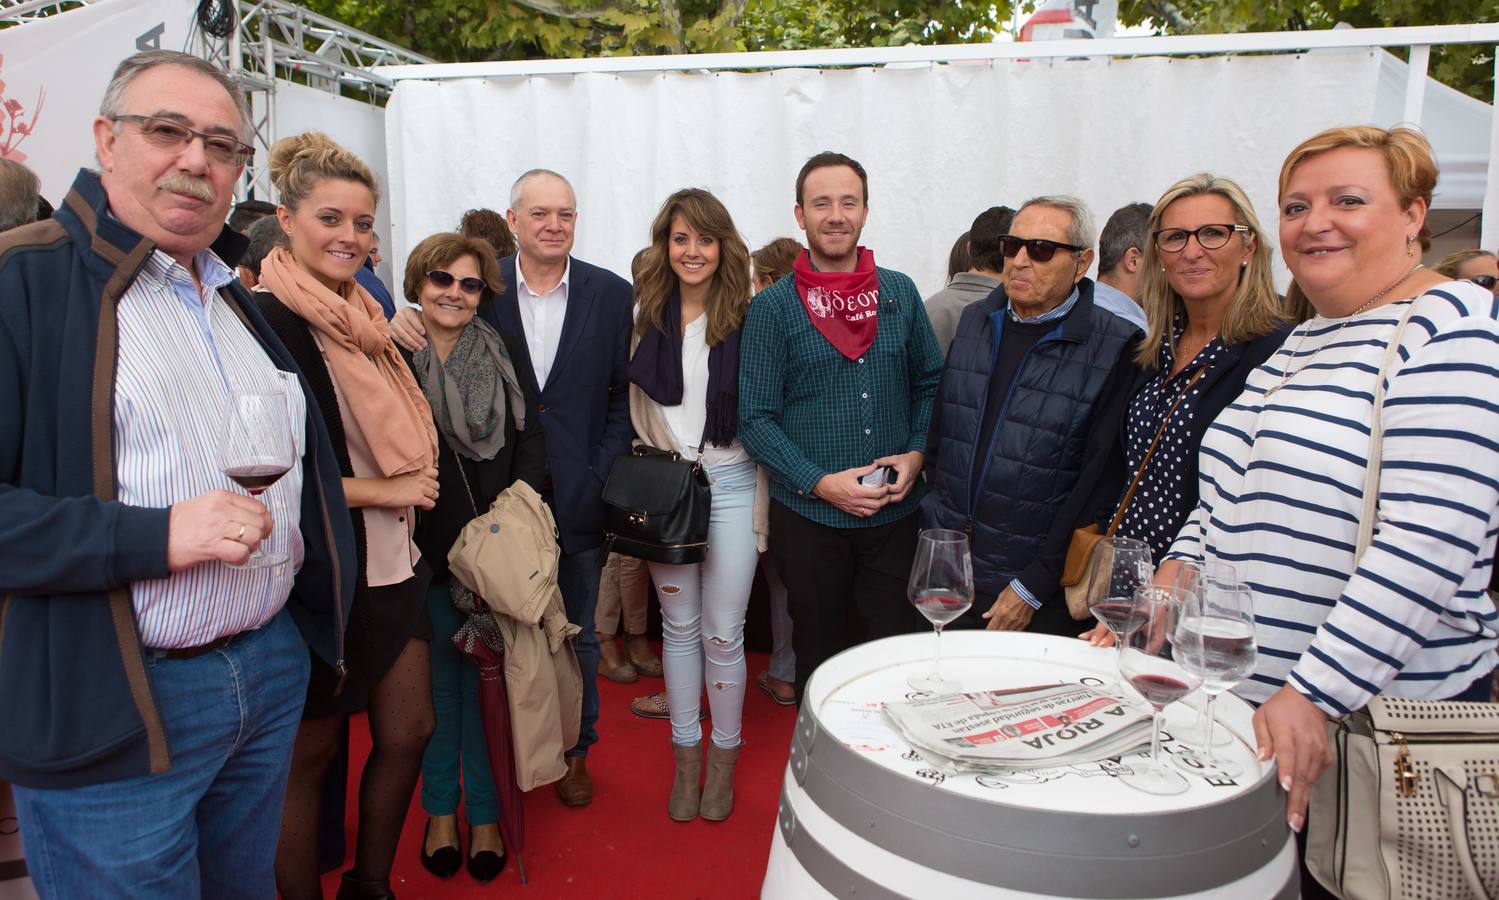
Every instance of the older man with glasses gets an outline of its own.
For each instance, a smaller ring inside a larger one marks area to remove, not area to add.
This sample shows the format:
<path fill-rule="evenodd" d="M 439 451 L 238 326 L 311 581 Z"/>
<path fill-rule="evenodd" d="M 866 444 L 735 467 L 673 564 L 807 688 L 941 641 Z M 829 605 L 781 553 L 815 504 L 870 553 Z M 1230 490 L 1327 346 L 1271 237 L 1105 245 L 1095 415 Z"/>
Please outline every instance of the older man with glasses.
<path fill-rule="evenodd" d="M 82 171 L 54 218 L 8 232 L 0 240 L 0 717 L 0 777 L 11 781 L 33 885 L 44 898 L 270 897 L 275 893 L 272 868 L 287 773 L 308 679 L 308 647 L 341 667 L 343 627 L 354 585 L 354 537 L 332 444 L 295 365 L 232 272 L 247 240 L 224 225 L 234 183 L 251 155 L 242 93 L 233 79 L 203 60 L 173 51 L 147 51 L 119 64 L 92 128 L 101 171 Z M 226 413 L 236 390 L 283 394 L 296 450 L 292 467 L 256 499 L 235 488 L 217 458 Z M 281 565 L 246 565 L 253 549 L 273 539 Z"/>
<path fill-rule="evenodd" d="M 1061 567 L 1073 526 L 1061 511 L 1074 491 L 1088 491 L 1104 469 L 1116 441 L 1089 441 L 1092 435 L 1116 436 L 1132 382 L 1136 326 L 1095 304 L 1093 281 L 1085 277 L 1093 258 L 1094 230 L 1090 211 L 1074 197 L 1050 196 L 1031 199 L 1019 209 L 999 246 L 1004 259 L 1001 286 L 964 310 L 951 346 L 931 421 L 927 466 L 932 490 L 922 503 L 922 527 L 964 530 L 970 537 L 976 593 L 974 606 L 956 625 L 1060 634 L 1077 632 L 1057 591 Z"/>

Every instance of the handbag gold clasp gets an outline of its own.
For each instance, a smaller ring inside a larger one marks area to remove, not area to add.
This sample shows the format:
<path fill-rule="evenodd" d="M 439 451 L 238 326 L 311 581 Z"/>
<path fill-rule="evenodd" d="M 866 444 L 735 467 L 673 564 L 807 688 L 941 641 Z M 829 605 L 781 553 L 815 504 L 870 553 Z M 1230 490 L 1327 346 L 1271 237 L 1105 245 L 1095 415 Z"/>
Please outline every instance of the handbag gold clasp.
<path fill-rule="evenodd" d="M 1417 795 L 1418 781 L 1418 776 L 1411 762 L 1411 758 L 1403 734 L 1392 731 L 1391 738 L 1397 749 L 1394 775 L 1397 794 L 1403 798 L 1413 798 Z"/>
<path fill-rule="evenodd" d="M 646 518 L 646 514 L 640 513 L 630 513 L 628 516 L 628 520 L 631 525 L 637 527 L 641 527 L 645 524 Z"/>

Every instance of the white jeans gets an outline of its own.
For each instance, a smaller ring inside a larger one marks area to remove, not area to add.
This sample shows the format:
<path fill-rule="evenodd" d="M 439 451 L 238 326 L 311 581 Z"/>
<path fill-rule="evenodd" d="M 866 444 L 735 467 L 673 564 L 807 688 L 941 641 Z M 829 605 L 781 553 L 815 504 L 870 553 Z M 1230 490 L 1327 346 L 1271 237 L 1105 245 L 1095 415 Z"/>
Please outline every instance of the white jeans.
<path fill-rule="evenodd" d="M 662 611 L 664 676 L 672 726 L 672 743 L 685 746 L 700 742 L 699 701 L 706 681 L 714 744 L 727 750 L 741 744 L 741 724 L 746 675 L 743 641 L 746 611 L 758 558 L 753 522 L 757 467 L 750 462 L 708 467 L 712 493 L 708 555 L 702 563 L 679 566 L 649 563 L 650 570 Z"/>

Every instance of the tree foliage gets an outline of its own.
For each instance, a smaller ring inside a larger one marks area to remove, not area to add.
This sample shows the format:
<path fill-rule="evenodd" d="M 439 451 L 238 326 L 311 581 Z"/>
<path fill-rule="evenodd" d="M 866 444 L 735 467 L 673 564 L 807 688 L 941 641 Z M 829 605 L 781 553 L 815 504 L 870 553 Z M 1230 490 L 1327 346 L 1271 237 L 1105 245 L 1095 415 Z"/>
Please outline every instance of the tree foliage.
<path fill-rule="evenodd" d="M 1119 18 L 1128 25 L 1150 23 L 1166 34 L 1203 33 L 1227 33 L 1330 28 L 1342 21 L 1357 27 L 1440 25 L 1499 21 L 1499 0 L 1120 0 Z M 1450 45 L 1433 48 L 1429 73 L 1445 83 L 1487 102 L 1492 101 L 1494 47 L 1490 45 Z"/>

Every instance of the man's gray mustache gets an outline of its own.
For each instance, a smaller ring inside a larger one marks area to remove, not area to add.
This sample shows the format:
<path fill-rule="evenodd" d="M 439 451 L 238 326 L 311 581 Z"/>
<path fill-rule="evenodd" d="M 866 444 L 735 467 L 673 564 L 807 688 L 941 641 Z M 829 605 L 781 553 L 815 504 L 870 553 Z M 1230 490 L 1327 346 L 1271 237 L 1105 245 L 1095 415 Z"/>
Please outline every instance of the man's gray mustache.
<path fill-rule="evenodd" d="M 216 194 L 210 182 L 206 179 L 179 173 L 169 176 L 156 184 L 158 189 L 169 192 L 187 195 L 206 203 L 212 203 L 216 198 Z"/>

